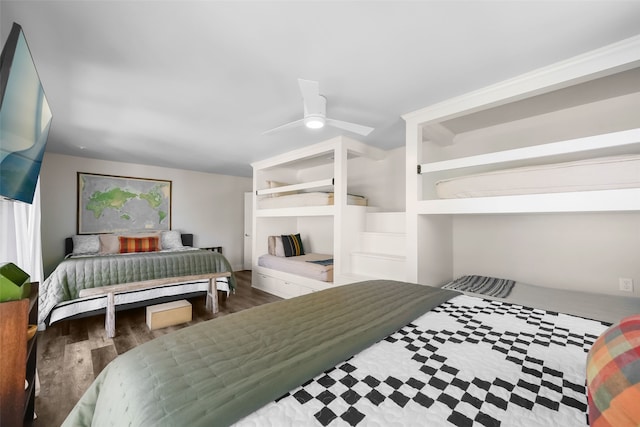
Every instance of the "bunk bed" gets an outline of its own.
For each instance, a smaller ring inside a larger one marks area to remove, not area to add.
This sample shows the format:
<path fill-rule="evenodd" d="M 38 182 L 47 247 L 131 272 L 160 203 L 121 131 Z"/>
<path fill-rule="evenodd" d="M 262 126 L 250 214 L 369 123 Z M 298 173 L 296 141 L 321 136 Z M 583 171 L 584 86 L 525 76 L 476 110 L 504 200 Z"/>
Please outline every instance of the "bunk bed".
<path fill-rule="evenodd" d="M 333 282 L 333 259 L 332 255 L 309 253 L 305 253 L 301 237 L 298 233 L 297 235 L 282 236 L 268 236 L 268 254 L 261 255 L 258 259 L 258 266 L 270 269 L 293 274 L 323 282 Z"/>
<path fill-rule="evenodd" d="M 474 220 L 483 225 L 498 223 L 487 218 L 498 215 L 505 226 L 501 230 L 514 230 L 518 221 L 525 224 L 542 214 L 551 222 L 562 224 L 568 214 L 608 216 L 640 212 L 640 108 L 640 36 L 623 41 L 455 98 L 403 115 L 406 122 L 406 186 L 407 192 L 408 280 L 438 286 L 451 281 L 455 276 L 480 274 L 502 276 L 497 272 L 507 270 L 498 265 L 483 265 L 484 271 L 466 271 L 465 265 L 479 265 L 461 256 L 454 246 L 467 244 L 462 233 L 470 230 Z M 517 280 L 549 287 L 555 286 L 551 272 L 546 277 L 549 283 L 540 283 L 525 274 L 533 275 L 530 268 Z M 640 278 L 640 272 L 624 252 L 620 252 L 629 262 L 623 263 L 630 277 Z M 603 284 L 592 282 L 590 288 L 603 289 Z M 518 241 L 500 246 L 518 248 Z M 483 248 L 484 253 L 490 253 L 493 246 Z M 500 262 L 497 254 L 491 261 Z M 545 244 L 555 245 L 552 239 Z"/>
<path fill-rule="evenodd" d="M 376 161 L 384 158 L 385 152 L 346 137 L 337 137 L 326 141 L 253 163 L 254 174 L 253 259 L 253 286 L 282 297 L 287 298 L 325 289 L 336 284 L 349 283 L 363 278 L 350 276 L 350 254 L 354 249 L 357 233 L 365 228 L 364 217 L 368 203 L 366 196 L 353 194 L 348 171 L 353 159 Z M 270 249 L 269 240 L 276 236 L 301 234 L 305 256 L 287 257 L 279 256 Z"/>

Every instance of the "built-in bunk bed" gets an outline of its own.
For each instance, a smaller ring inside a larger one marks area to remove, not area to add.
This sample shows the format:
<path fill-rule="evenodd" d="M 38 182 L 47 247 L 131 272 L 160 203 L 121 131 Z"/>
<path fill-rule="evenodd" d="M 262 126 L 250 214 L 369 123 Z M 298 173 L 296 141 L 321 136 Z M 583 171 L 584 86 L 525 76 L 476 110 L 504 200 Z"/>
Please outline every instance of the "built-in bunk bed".
<path fill-rule="evenodd" d="M 640 37 L 636 37 L 404 115 L 406 121 L 408 280 L 438 286 L 466 276 L 478 276 L 544 286 L 531 294 L 546 295 L 551 287 L 623 295 L 617 283 L 640 282 L 640 264 L 636 263 L 640 236 L 640 101 Z M 572 245 L 565 241 L 578 234 L 599 233 L 587 227 L 576 231 L 577 224 L 597 224 L 599 228 L 605 223 L 616 224 L 610 234 L 626 234 L 618 247 L 606 230 L 589 241 L 583 236 Z M 559 253 L 560 248 L 570 248 L 573 265 L 552 265 L 544 251 Z M 588 277 L 577 269 L 589 270 L 588 261 L 579 266 L 581 258 L 603 264 L 591 270 L 607 273 L 600 277 Z M 610 253 L 598 260 L 596 249 L 579 246 L 586 241 L 585 246 L 612 245 Z M 546 222 L 560 230 L 557 236 L 536 236 Z M 495 236 L 478 230 L 483 226 L 507 231 Z M 517 259 L 513 251 L 536 255 L 526 259 Z M 541 247 L 529 250 L 520 248 L 532 243 Z M 484 271 L 468 271 L 469 266 L 479 267 Z M 500 252 L 504 257 L 487 255 L 493 251 Z M 636 297 L 630 311 L 639 308 Z M 506 270 L 517 277 L 502 277 Z M 576 314 L 585 316 L 585 310 L 578 308 Z M 548 279 L 546 283 L 537 283 L 538 278 Z M 501 239 L 513 239 L 507 245 Z M 544 305 L 544 296 L 536 301 Z M 528 240 L 516 241 L 526 235 Z M 562 223 L 570 230 L 562 230 Z"/>
<path fill-rule="evenodd" d="M 385 152 L 349 138 L 341 136 L 251 164 L 254 170 L 253 261 L 253 286 L 285 298 L 296 296 L 361 279 L 350 274 L 350 256 L 355 244 L 357 233 L 364 229 L 364 220 L 368 202 L 365 194 L 360 194 L 361 187 L 350 184 L 348 170 L 353 160 L 357 159 L 374 162 L 384 158 Z"/>

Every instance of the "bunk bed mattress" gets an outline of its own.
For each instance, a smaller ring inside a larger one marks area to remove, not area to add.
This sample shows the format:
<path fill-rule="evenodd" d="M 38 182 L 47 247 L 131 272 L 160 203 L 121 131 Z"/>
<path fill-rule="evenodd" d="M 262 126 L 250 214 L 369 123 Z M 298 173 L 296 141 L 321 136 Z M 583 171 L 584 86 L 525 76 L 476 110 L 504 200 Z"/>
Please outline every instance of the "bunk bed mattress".
<path fill-rule="evenodd" d="M 265 425 L 485 425 L 588 426 L 585 378 L 587 352 L 606 327 L 603 323 L 502 302 L 485 300 L 427 286 L 384 280 L 377 280 L 338 287 L 258 307 L 185 328 L 143 344 L 118 357 L 103 370 L 72 411 L 62 426 L 171 425 L 207 426 L 212 425 L 260 426 Z"/>
<path fill-rule="evenodd" d="M 322 261 L 332 259 L 332 255 L 308 253 L 300 256 L 286 257 L 276 256 L 267 254 L 263 255 L 258 258 L 258 265 L 267 268 L 297 275 L 325 282 L 333 282 L 333 264 L 323 265 L 311 261 Z"/>
<path fill-rule="evenodd" d="M 334 193 L 324 192 L 305 192 L 301 193 L 293 194 L 282 196 L 264 198 L 258 201 L 259 208 L 264 209 L 298 207 L 333 205 L 334 203 Z M 362 196 L 348 194 L 347 197 L 347 205 L 367 206 L 367 198 Z"/>
<path fill-rule="evenodd" d="M 436 190 L 438 197 L 443 199 L 452 198 L 482 197 L 584 191 L 620 189 L 640 187 L 640 155 L 625 155 L 596 158 L 578 161 L 508 169 L 441 180 L 436 183 Z"/>

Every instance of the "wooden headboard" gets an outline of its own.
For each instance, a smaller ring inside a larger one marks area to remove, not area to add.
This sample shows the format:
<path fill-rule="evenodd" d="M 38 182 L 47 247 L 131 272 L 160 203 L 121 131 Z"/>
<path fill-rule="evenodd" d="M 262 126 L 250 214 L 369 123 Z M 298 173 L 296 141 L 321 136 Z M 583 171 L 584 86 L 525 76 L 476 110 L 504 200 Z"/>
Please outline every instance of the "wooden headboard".
<path fill-rule="evenodd" d="M 193 234 L 181 234 L 181 238 L 183 246 L 193 246 Z M 73 252 L 73 241 L 72 237 L 67 237 L 65 240 L 65 257 Z"/>

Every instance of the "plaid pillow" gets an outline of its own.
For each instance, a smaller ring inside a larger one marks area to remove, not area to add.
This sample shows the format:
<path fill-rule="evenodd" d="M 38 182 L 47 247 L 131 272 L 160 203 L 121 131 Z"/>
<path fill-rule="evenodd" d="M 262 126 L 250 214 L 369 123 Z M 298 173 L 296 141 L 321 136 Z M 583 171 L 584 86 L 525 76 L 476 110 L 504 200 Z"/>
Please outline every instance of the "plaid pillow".
<path fill-rule="evenodd" d="M 284 249 L 284 253 L 286 257 L 297 256 L 304 255 L 305 254 L 301 239 L 300 234 L 296 234 L 294 235 L 283 235 L 281 236 Z"/>
<path fill-rule="evenodd" d="M 594 427 L 612 427 L 635 426 L 640 425 L 640 313 L 623 319 L 618 324 L 614 324 L 598 338 L 588 353 L 587 362 L 587 380 L 589 415 L 589 424 Z"/>
<path fill-rule="evenodd" d="M 134 237 L 118 236 L 119 242 L 120 253 L 147 252 L 151 252 L 158 251 L 158 243 L 159 239 L 158 236 L 148 237 Z"/>

